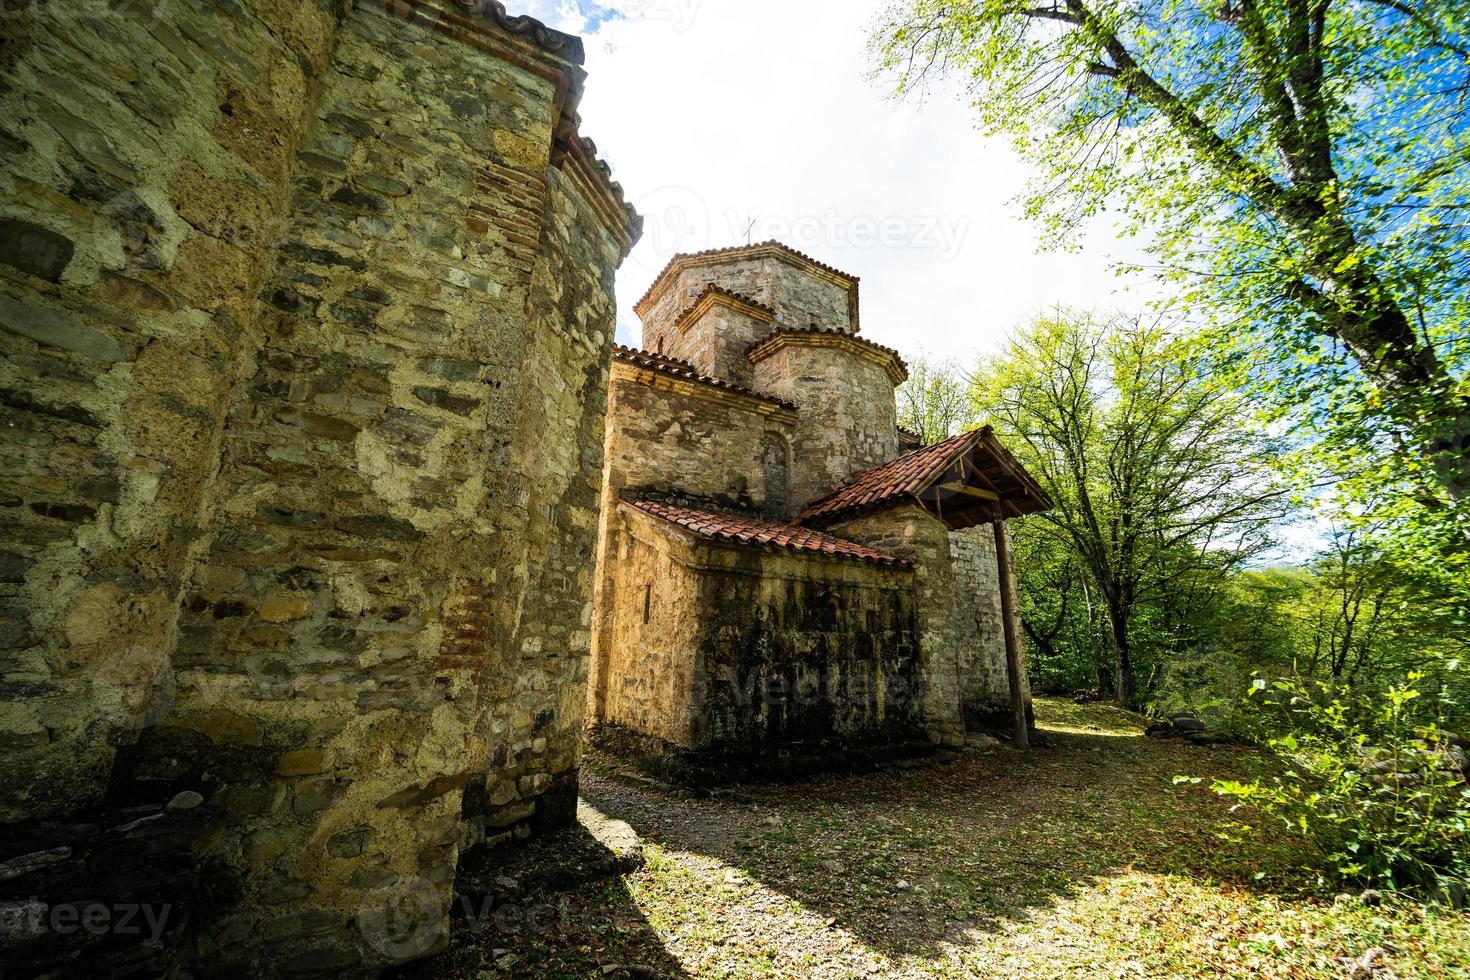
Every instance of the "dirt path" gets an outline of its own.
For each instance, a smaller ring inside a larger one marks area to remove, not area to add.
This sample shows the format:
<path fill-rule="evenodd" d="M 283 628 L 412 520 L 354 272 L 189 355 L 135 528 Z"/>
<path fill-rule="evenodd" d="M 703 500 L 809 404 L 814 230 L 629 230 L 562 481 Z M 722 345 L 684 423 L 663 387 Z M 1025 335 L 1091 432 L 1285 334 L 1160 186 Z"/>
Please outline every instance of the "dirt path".
<path fill-rule="evenodd" d="M 1049 700 L 1037 710 L 1046 746 L 1022 755 L 1003 748 L 921 768 L 773 786 L 743 786 L 724 797 L 697 799 L 618 775 L 612 760 L 591 759 L 583 782 L 583 803 L 632 826 L 645 842 L 647 866 L 624 878 L 538 899 L 540 910 L 456 936 L 455 947 L 429 971 L 435 976 L 600 977 L 986 977 L 1347 976 L 1365 951 L 1383 945 L 1381 961 L 1401 977 L 1470 976 L 1470 916 L 1394 905 L 1369 908 L 1355 900 L 1325 901 L 1286 894 L 1279 885 L 1291 879 L 1280 859 L 1254 846 L 1221 844 L 1213 832 L 1226 807 L 1202 786 L 1173 784 L 1175 775 L 1242 775 L 1250 760 L 1245 750 L 1145 740 L 1134 719 L 1107 708 Z"/>

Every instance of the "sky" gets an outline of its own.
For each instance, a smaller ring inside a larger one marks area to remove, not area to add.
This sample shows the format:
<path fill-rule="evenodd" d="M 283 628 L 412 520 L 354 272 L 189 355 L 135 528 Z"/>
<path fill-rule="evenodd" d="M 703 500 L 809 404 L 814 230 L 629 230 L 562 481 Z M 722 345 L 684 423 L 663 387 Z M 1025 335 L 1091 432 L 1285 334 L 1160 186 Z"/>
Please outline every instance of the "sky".
<path fill-rule="evenodd" d="M 1029 174 L 1003 141 L 982 135 L 958 90 L 934 92 L 924 102 L 891 100 L 889 84 L 868 80 L 867 35 L 883 0 L 521 0 L 507 5 L 584 38 L 589 76 L 581 109 L 583 135 L 591 137 L 645 220 L 645 234 L 618 274 L 619 341 L 637 344 L 642 330 L 631 308 L 673 254 L 774 238 L 862 279 L 863 336 L 909 354 L 971 362 L 977 352 L 996 350 L 1011 327 L 1058 303 L 1100 310 L 1142 308 L 1147 286 L 1130 288 L 1111 271 L 1118 257 L 1137 253 L 1115 242 L 1108 228 L 1094 229 L 1078 253 L 1042 252 L 1037 228 L 1023 217 L 1017 198 Z"/>
<path fill-rule="evenodd" d="M 776 239 L 862 279 L 862 334 L 911 358 L 952 359 L 964 367 L 1001 346 L 1010 330 L 1058 303 L 1103 312 L 1143 310 L 1160 287 L 1114 274 L 1116 263 L 1140 256 L 1138 245 L 1118 239 L 1110 225 L 1095 224 L 1075 252 L 1043 251 L 1038 227 L 1026 219 L 1017 200 L 1032 173 L 1003 140 L 981 134 L 959 89 L 931 92 L 923 101 L 890 99 L 891 85 L 868 79 L 867 38 L 887 0 L 509 0 L 510 13 L 527 13 L 585 40 L 588 79 L 581 109 L 583 135 L 592 138 L 645 221 L 644 236 L 617 274 L 618 341 L 638 345 L 642 328 L 631 307 L 674 254 L 750 242 Z M 1262 561 L 1298 560 L 1321 545 L 1322 525 L 1311 522 L 1281 528 L 1282 546 Z"/>

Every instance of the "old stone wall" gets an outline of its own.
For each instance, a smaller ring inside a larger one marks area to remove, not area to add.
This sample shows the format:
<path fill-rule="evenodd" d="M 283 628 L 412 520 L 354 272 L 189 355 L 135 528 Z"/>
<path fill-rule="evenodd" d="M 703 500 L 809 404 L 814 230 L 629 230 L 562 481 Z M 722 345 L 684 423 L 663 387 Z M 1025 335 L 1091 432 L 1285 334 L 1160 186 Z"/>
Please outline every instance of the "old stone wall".
<path fill-rule="evenodd" d="M 588 684 L 588 708 L 594 721 L 606 717 L 609 680 L 620 666 L 609 658 L 620 657 L 613 625 L 614 608 L 608 598 L 616 593 L 617 551 L 621 548 L 617 500 L 645 496 L 698 504 L 744 508 L 779 519 L 790 515 L 790 434 L 795 421 L 794 412 L 770 400 L 732 392 L 615 362 L 607 405 L 604 467 L 591 656 Z"/>
<path fill-rule="evenodd" d="M 670 348 L 675 342 L 677 317 L 690 308 L 710 283 L 749 297 L 774 310 L 778 326 L 797 328 L 816 327 L 853 333 L 858 330 L 857 279 L 827 269 L 777 245 L 765 244 L 676 258 L 637 309 L 644 325 L 644 348 L 654 349 L 661 338 Z"/>
<path fill-rule="evenodd" d="M 702 611 L 696 602 L 700 582 L 696 549 L 686 536 L 668 533 L 650 519 L 629 514 L 621 507 L 609 514 L 611 574 L 607 588 L 608 643 L 605 676 L 608 680 L 598 721 L 636 731 L 681 748 L 693 748 L 696 736 L 696 675 Z"/>
<path fill-rule="evenodd" d="M 967 730 L 1009 730 L 1011 726 L 1010 698 L 993 525 L 983 524 L 950 533 L 950 548 L 956 594 L 956 637 L 961 705 Z M 1030 701 L 1029 686 L 1023 669 L 1023 683 L 1026 702 Z M 1022 645 L 1022 662 L 1024 667 L 1024 636 L 1017 636 Z"/>
<path fill-rule="evenodd" d="M 749 774 L 806 771 L 913 751 L 924 746 L 919 614 L 910 570 L 793 552 L 730 547 L 694 538 L 655 519 L 631 515 L 623 508 L 614 592 L 612 676 L 604 722 L 622 730 L 611 737 L 638 735 L 624 744 L 646 756 L 663 751 L 681 775 L 701 779 L 727 779 Z"/>
<path fill-rule="evenodd" d="M 790 459 L 792 435 L 797 425 L 796 413 L 774 402 L 663 376 L 620 364 L 615 367 L 608 417 L 609 422 L 605 485 L 609 498 L 647 495 L 679 497 L 781 517 L 789 513 L 789 473 L 796 464 Z"/>
<path fill-rule="evenodd" d="M 4 516 L 0 637 L 5 664 L 0 720 L 5 756 L 0 788 L 0 820 L 58 816 L 101 801 L 118 745 L 167 707 L 168 661 L 177 635 L 181 593 L 201 536 L 203 500 L 246 330 L 287 202 L 289 167 L 330 54 L 338 12 L 332 3 L 224 4 L 125 5 L 117 12 L 91 5 L 35 4 L 7 13 L 0 56 L 3 213 L 0 223 L 0 345 L 5 425 L 0 428 Z"/>
<path fill-rule="evenodd" d="M 338 7 L 256 0 L 245 4 L 181 3 L 98 18 L 26 19 L 4 49 L 7 209 L 0 221 L 0 333 L 6 376 L 5 682 L 0 694 L 6 860 L 19 861 L 0 896 L 38 895 L 47 907 L 82 898 L 147 898 L 200 925 L 198 957 L 217 966 L 299 975 L 358 970 L 423 954 L 442 940 L 458 855 L 571 819 L 587 659 L 615 268 L 629 242 L 628 217 L 576 131 L 571 100 L 581 82 L 576 41 L 488 7 L 468 19 L 452 4 Z M 43 920 L 21 943 L 34 970 L 76 948 Z M 417 909 L 407 928 L 389 909 Z"/>
<path fill-rule="evenodd" d="M 894 381 L 884 364 L 846 347 L 832 345 L 830 335 L 795 335 L 754 363 L 755 388 L 793 402 L 799 408 L 793 442 L 792 498 L 796 507 L 836 487 L 855 474 L 892 459 L 898 454 Z"/>
<path fill-rule="evenodd" d="M 950 533 L 945 524 L 916 505 L 904 505 L 855 517 L 828 527 L 828 532 L 914 563 L 914 587 L 924 684 L 923 718 L 931 739 L 946 745 L 962 744 L 966 728 L 961 708 L 961 656 L 958 646 L 961 612 L 957 605 L 956 570 L 951 558 Z"/>
<path fill-rule="evenodd" d="M 750 389 L 755 383 L 752 366 L 746 354 L 750 347 L 772 331 L 772 317 L 763 311 L 753 309 L 742 303 L 710 302 L 685 319 L 668 334 L 668 354 L 690 362 L 704 375 L 722 379 Z"/>
<path fill-rule="evenodd" d="M 520 593 L 519 609 L 500 611 L 491 621 L 515 624 L 504 645 L 493 644 L 490 666 L 481 672 L 476 746 L 483 746 L 484 756 L 475 760 L 476 776 L 467 787 L 463 811 L 473 825 L 461 838 L 474 843 L 483 831 L 486 846 L 574 820 L 591 639 L 596 548 L 602 489 L 605 418 L 609 385 L 607 360 L 616 320 L 613 274 L 621 259 L 620 245 L 586 205 L 585 194 L 560 168 L 548 173 L 548 203 L 538 263 L 531 283 L 532 339 L 521 369 L 523 392 L 504 465 L 507 470 L 507 504 L 497 516 L 498 532 L 518 542 L 495 572 L 500 595 Z"/>

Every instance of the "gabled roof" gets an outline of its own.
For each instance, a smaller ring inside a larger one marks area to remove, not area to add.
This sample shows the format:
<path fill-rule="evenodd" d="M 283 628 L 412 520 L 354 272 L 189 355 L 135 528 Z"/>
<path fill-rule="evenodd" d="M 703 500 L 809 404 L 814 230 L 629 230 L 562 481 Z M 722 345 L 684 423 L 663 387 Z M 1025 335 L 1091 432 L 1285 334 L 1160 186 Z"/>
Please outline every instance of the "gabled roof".
<path fill-rule="evenodd" d="M 912 567 L 911 562 L 881 553 L 849 541 L 793 524 L 779 523 L 744 515 L 703 510 L 644 500 L 640 501 L 621 501 L 622 505 L 675 524 L 685 530 L 708 539 L 744 545 L 777 547 L 802 552 L 878 563 L 903 568 Z"/>
<path fill-rule="evenodd" d="M 796 406 L 791 402 L 713 377 L 701 374 L 693 364 L 684 360 L 619 344 L 614 344 L 612 359 L 683 380 L 720 389 L 773 404 L 795 412 Z"/>
<path fill-rule="evenodd" d="M 859 473 L 837 489 L 809 501 L 797 519 L 799 523 L 822 526 L 865 511 L 915 502 L 954 528 L 968 527 L 992 519 L 998 505 L 1004 516 L 1014 517 L 1049 509 L 1054 505 L 1043 489 L 998 442 L 989 425 L 903 454 L 887 463 Z"/>

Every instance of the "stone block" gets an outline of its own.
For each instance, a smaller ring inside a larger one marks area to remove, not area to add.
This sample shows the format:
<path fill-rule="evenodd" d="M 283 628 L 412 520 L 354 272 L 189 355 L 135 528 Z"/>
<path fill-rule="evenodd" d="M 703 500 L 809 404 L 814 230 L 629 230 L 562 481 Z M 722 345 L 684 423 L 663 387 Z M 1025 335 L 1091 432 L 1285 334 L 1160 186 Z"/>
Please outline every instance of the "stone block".
<path fill-rule="evenodd" d="M 322 772 L 324 763 L 324 752 L 319 749 L 298 749 L 286 753 L 280 758 L 277 768 L 278 775 L 289 777 L 293 776 L 314 775 Z"/>
<path fill-rule="evenodd" d="M 309 600 L 303 597 L 277 593 L 267 597 L 260 605 L 259 616 L 268 623 L 286 623 L 304 618 L 309 614 L 310 608 Z"/>
<path fill-rule="evenodd" d="M 71 261 L 75 248 L 74 243 L 64 236 L 31 222 L 15 219 L 0 220 L 0 262 L 33 276 L 57 282 Z"/>

